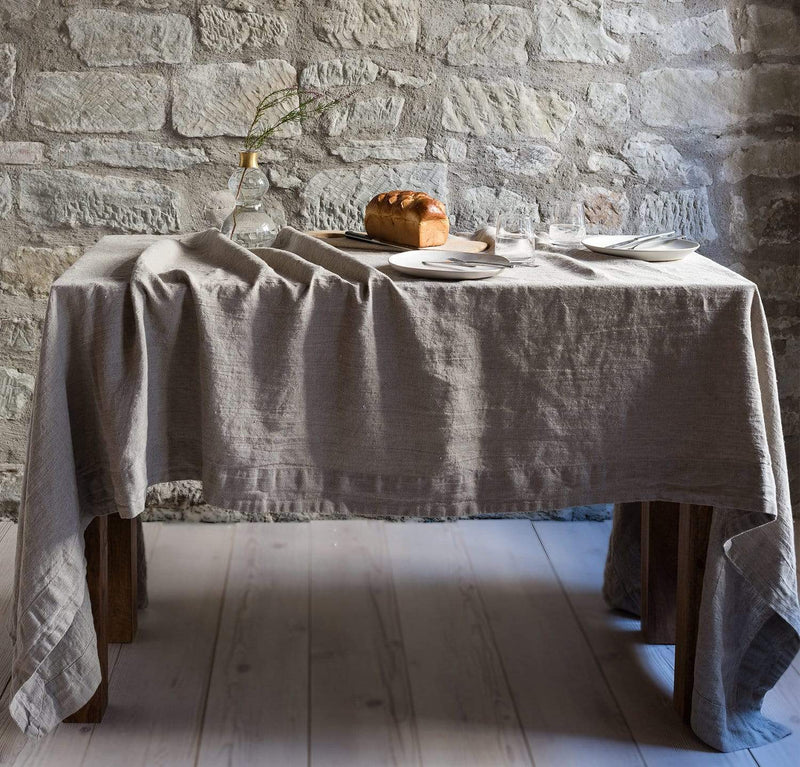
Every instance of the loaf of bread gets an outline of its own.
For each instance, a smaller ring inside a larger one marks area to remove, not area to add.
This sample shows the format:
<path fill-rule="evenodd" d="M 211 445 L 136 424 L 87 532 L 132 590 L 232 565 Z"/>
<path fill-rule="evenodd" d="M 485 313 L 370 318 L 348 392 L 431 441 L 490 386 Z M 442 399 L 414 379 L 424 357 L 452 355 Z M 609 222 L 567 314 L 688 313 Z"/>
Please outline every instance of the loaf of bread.
<path fill-rule="evenodd" d="M 449 234 L 449 223 L 444 204 L 424 192 L 395 190 L 379 194 L 368 203 L 365 212 L 365 229 L 369 236 L 383 241 L 416 248 L 423 248 L 445 244 Z"/>

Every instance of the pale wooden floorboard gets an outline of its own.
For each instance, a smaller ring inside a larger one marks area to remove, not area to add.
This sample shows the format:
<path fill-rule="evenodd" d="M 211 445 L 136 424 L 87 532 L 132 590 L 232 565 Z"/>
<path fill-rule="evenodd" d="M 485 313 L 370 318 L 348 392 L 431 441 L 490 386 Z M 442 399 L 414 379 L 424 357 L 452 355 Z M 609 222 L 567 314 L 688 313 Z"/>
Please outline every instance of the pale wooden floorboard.
<path fill-rule="evenodd" d="M 213 767 L 224 764 L 293 766 L 308 764 L 308 654 L 309 548 L 312 525 L 301 523 L 279 524 L 238 524 L 235 529 L 230 569 L 204 721 L 198 766 Z"/>
<path fill-rule="evenodd" d="M 755 763 L 748 750 L 723 755 L 704 746 L 680 720 L 671 703 L 673 663 L 673 648 L 642 644 L 639 620 L 608 611 L 601 595 L 602 577 L 611 523 L 557 522 L 535 522 L 534 527 L 556 572 L 583 631 L 599 663 L 607 682 L 625 717 L 647 765 L 651 767 L 690 765 L 694 767 L 752 767 Z"/>
<path fill-rule="evenodd" d="M 149 607 L 141 613 L 136 641 L 122 647 L 109 688 L 109 706 L 102 725 L 95 727 L 84 761 L 85 767 L 107 767 L 118 763 L 127 767 L 182 767 L 195 764 L 198 749 L 233 535 L 233 525 L 166 525 L 162 529 L 147 566 L 152 585 Z"/>
<path fill-rule="evenodd" d="M 11 659 L 12 648 L 9 633 L 6 629 L 10 615 L 13 596 L 13 589 L 16 535 L 16 525 L 9 520 L 0 520 L 0 696 L 3 693 L 10 677 Z"/>
<path fill-rule="evenodd" d="M 532 761 L 465 549 L 456 524 L 386 524 L 384 528 L 390 550 L 423 763 L 433 765 L 486 766 L 531 765 Z"/>
<path fill-rule="evenodd" d="M 537 767 L 590 764 L 594 767 L 619 767 L 644 764 L 642 758 L 616 702 L 613 698 L 543 549 L 528 520 L 474 520 L 457 523 L 458 529 L 465 544 L 480 595 L 486 610 L 522 725 Z"/>
<path fill-rule="evenodd" d="M 385 765 L 411 766 L 420 764 L 420 746 L 415 723 L 389 552 L 384 535 L 385 524 L 377 521 L 350 520 L 314 522 L 311 526 L 311 594 L 310 763 L 334 767 Z"/>
<path fill-rule="evenodd" d="M 536 523 L 536 539 L 528 522 L 505 520 L 423 525 L 349 521 L 286 525 L 201 526 L 149 524 L 144 527 L 150 554 L 151 607 L 140 614 L 140 632 L 134 645 L 112 646 L 110 707 L 102 725 L 63 725 L 39 744 L 26 740 L 9 717 L 7 696 L 0 703 L 0 764 L 31 767 L 237 765 L 303 764 L 312 753 L 312 764 L 421 764 L 442 767 L 536 763 L 537 767 L 611 764 L 608 754 L 619 753 L 617 764 L 636 763 L 626 725 L 647 765 L 790 767 L 800 763 L 800 666 L 792 667 L 767 697 L 765 713 L 796 728 L 785 740 L 748 752 L 724 755 L 705 749 L 676 718 L 670 704 L 673 648 L 641 645 L 638 621 L 607 611 L 599 594 L 610 525 L 593 523 Z M 0 620 L 11 599 L 15 526 L 0 522 Z M 280 686 L 269 680 L 272 673 L 298 680 L 312 649 L 311 677 Z M 286 731 L 276 739 L 269 729 L 271 716 L 284 717 Z M 10 657 L 0 663 L 0 688 L 8 678 Z M 314 572 L 309 574 L 309 540 L 314 537 Z M 302 711 L 309 699 L 315 704 L 310 716 Z M 253 710 L 259 705 L 274 712 L 268 716 Z M 281 757 L 269 758 L 277 742 Z M 613 715 L 617 705 L 627 724 Z M 278 711 L 284 699 L 292 711 Z"/>

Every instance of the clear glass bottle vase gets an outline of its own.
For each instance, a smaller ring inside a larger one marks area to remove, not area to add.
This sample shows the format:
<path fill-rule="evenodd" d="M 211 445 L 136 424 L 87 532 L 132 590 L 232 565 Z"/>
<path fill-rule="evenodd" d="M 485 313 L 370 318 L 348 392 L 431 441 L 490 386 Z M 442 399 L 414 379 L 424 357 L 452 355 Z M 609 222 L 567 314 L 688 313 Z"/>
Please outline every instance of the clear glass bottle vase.
<path fill-rule="evenodd" d="M 277 234 L 277 226 L 264 210 L 263 196 L 270 186 L 267 178 L 258 165 L 258 153 L 253 151 L 240 151 L 239 156 L 239 166 L 229 179 L 228 186 L 235 198 L 235 208 L 224 221 L 220 229 L 222 233 L 239 244 L 247 248 L 267 247 L 271 246 Z"/>

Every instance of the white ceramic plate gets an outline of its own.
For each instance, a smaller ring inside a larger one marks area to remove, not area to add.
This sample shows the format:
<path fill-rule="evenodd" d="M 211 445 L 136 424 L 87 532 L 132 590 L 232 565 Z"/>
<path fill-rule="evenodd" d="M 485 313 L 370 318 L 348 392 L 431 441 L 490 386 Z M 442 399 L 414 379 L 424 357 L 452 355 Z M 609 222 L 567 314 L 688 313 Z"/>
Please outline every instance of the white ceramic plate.
<path fill-rule="evenodd" d="M 594 252 L 653 262 L 678 260 L 685 257 L 699 248 L 699 243 L 692 240 L 680 238 L 667 242 L 651 246 L 646 243 L 635 250 L 621 248 L 614 248 L 614 243 L 631 239 L 634 235 L 593 235 L 582 240 L 582 245 Z"/>
<path fill-rule="evenodd" d="M 483 279 L 497 275 L 502 269 L 501 267 L 483 266 L 468 267 L 452 263 L 437 264 L 433 266 L 423 263 L 425 261 L 431 262 L 444 261 L 448 255 L 446 251 L 416 250 L 391 255 L 388 262 L 400 272 L 415 276 L 438 279 L 462 280 L 467 279 Z"/>

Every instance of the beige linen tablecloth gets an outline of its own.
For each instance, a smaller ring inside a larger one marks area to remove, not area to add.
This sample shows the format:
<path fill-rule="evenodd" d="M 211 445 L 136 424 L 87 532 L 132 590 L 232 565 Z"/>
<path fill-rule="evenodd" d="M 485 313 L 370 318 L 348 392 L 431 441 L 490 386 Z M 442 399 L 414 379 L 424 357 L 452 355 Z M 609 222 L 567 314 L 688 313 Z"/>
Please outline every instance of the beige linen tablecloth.
<path fill-rule="evenodd" d="M 12 715 L 27 734 L 42 735 L 85 702 L 99 683 L 99 669 L 85 577 L 83 530 L 94 515 L 116 512 L 130 518 L 143 511 L 147 484 L 186 478 L 202 478 L 208 502 L 233 509 L 417 517 L 515 513 L 598 502 L 661 499 L 717 506 L 702 607 L 693 726 L 700 737 L 720 750 L 759 745 L 787 732 L 759 715 L 762 697 L 797 651 L 800 626 L 788 489 L 769 339 L 756 286 L 697 254 L 674 263 L 652 264 L 580 253 L 540 253 L 537 267 L 516 268 L 477 282 L 435 282 L 400 276 L 381 253 L 348 254 L 286 228 L 272 249 L 251 253 L 212 230 L 180 239 L 107 236 L 57 281 L 51 290 L 35 396 L 18 547 Z M 634 572 L 624 540 L 634 527 L 621 521 L 614 536 L 606 594 L 623 607 Z"/>

